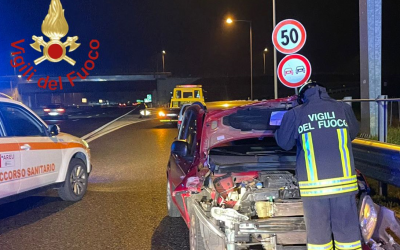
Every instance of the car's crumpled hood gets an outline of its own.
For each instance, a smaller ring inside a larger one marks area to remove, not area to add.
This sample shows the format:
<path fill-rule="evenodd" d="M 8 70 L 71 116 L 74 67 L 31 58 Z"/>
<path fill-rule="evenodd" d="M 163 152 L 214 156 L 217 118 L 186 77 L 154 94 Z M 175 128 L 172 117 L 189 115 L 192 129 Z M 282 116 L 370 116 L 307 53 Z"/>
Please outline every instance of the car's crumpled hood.
<path fill-rule="evenodd" d="M 204 156 L 208 155 L 209 150 L 215 147 L 221 146 L 232 141 L 251 138 L 256 138 L 268 136 L 272 136 L 278 126 L 269 126 L 269 115 L 272 111 L 281 110 L 286 110 L 291 107 L 297 96 L 293 96 L 291 97 L 271 100 L 258 102 L 230 109 L 222 110 L 215 110 L 209 111 L 206 115 L 203 127 L 201 142 L 201 154 Z"/>

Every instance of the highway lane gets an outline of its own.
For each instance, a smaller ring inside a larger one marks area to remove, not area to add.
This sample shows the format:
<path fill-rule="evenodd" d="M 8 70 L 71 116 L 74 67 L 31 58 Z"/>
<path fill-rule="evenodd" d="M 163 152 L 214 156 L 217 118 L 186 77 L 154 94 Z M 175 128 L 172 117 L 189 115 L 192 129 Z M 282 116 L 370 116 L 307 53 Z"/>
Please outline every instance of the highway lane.
<path fill-rule="evenodd" d="M 96 107 L 91 108 L 80 111 L 76 111 L 76 110 L 72 113 L 70 113 L 68 119 L 64 120 L 59 119 L 53 120 L 44 120 L 48 124 L 57 124 L 60 128 L 61 132 L 69 133 L 78 137 L 81 137 L 104 125 L 118 117 L 119 117 L 134 109 L 133 114 L 139 114 L 140 106 L 136 106 L 134 107 L 121 108 L 115 107 L 108 107 L 104 108 Z"/>
<path fill-rule="evenodd" d="M 0 205 L 0 249 L 97 249 L 117 249 L 188 250 L 188 232 L 185 224 L 181 218 L 171 218 L 167 217 L 166 200 L 166 178 L 165 174 L 169 153 L 170 145 L 177 134 L 176 128 L 163 126 L 154 120 L 134 124 L 113 132 L 97 139 L 90 143 L 92 154 L 93 171 L 89 179 L 89 187 L 88 192 L 82 201 L 75 203 L 61 201 L 54 190 L 8 204 Z"/>

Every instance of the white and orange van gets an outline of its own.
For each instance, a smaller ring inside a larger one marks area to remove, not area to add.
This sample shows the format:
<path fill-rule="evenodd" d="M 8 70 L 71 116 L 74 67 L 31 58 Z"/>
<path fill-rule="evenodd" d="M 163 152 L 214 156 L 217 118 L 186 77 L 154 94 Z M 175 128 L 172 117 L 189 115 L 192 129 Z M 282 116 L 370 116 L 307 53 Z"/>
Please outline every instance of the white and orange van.
<path fill-rule="evenodd" d="M 58 125 L 47 125 L 32 111 L 27 107 L 21 103 L 8 98 L 0 97 L 0 202 L 8 201 L 8 197 L 18 197 L 17 195 L 45 188 L 57 188 L 59 195 L 63 200 L 72 201 L 77 201 L 81 199 L 86 192 L 88 183 L 88 177 L 91 170 L 89 145 L 83 140 L 67 134 L 60 133 Z"/>

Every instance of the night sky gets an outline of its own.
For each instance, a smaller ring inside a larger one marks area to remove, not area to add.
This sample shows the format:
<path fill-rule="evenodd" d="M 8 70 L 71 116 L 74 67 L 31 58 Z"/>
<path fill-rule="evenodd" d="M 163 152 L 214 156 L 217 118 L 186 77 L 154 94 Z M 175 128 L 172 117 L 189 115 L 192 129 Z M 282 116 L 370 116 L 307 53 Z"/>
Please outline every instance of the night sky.
<path fill-rule="evenodd" d="M 249 26 L 245 23 L 236 23 L 228 27 L 223 21 L 229 14 L 238 19 L 252 20 L 253 24 L 253 37 L 254 71 L 255 75 L 262 74 L 263 68 L 262 52 L 265 46 L 270 50 L 267 55 L 267 74 L 273 74 L 273 58 L 271 37 L 272 31 L 272 0 L 266 0 L 128 0 L 61 0 L 69 27 L 68 36 L 79 36 L 80 47 L 67 55 L 77 61 L 76 66 L 70 66 L 67 62 L 53 63 L 46 61 L 35 67 L 37 74 L 56 76 L 81 68 L 88 57 L 90 39 L 100 40 L 100 56 L 91 75 L 130 74 L 149 71 L 161 70 L 161 51 L 166 49 L 166 71 L 172 72 L 174 76 L 242 76 L 249 75 Z M 357 0 L 336 0 L 332 1 L 310 0 L 277 0 L 277 22 L 289 18 L 298 19 L 307 29 L 307 41 L 305 46 L 299 53 L 305 55 L 312 64 L 313 73 L 322 74 L 326 73 L 359 74 L 359 13 Z M 41 25 L 48 11 L 50 0 L 1 0 L 0 11 L 0 76 L 15 74 L 9 63 L 12 42 L 25 38 L 23 46 L 26 51 L 24 58 L 27 63 L 43 55 L 30 47 L 32 35 L 42 36 Z M 400 55 L 398 44 L 400 37 L 399 21 L 400 3 L 396 0 L 383 0 L 383 75 L 400 75 L 397 62 Z M 284 56 L 278 53 L 278 62 Z"/>

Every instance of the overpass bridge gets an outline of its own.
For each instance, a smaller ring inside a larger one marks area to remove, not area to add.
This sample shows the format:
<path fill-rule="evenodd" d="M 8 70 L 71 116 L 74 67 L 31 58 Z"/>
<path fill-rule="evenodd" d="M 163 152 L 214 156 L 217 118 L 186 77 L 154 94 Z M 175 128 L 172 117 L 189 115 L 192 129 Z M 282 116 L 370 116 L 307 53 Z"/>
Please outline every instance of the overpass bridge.
<path fill-rule="evenodd" d="M 124 102 L 129 101 L 133 102 L 139 99 L 144 99 L 148 94 L 152 94 L 153 102 L 158 103 L 164 103 L 169 101 L 170 93 L 175 85 L 180 84 L 190 84 L 197 78 L 172 78 L 170 72 L 159 73 L 145 73 L 126 75 L 114 75 L 88 76 L 84 80 L 78 77 L 73 80 L 73 87 L 68 77 L 58 77 L 36 76 L 30 80 L 16 76 L 6 76 L 0 77 L 0 91 L 10 95 L 19 100 L 30 107 L 35 108 L 52 103 L 63 103 L 67 105 L 82 105 L 83 97 L 89 102 L 97 102 L 101 99 L 113 102 Z M 42 87 L 47 83 L 46 88 L 42 88 L 38 86 L 39 81 Z M 49 89 L 49 82 L 52 82 L 53 89 Z"/>

